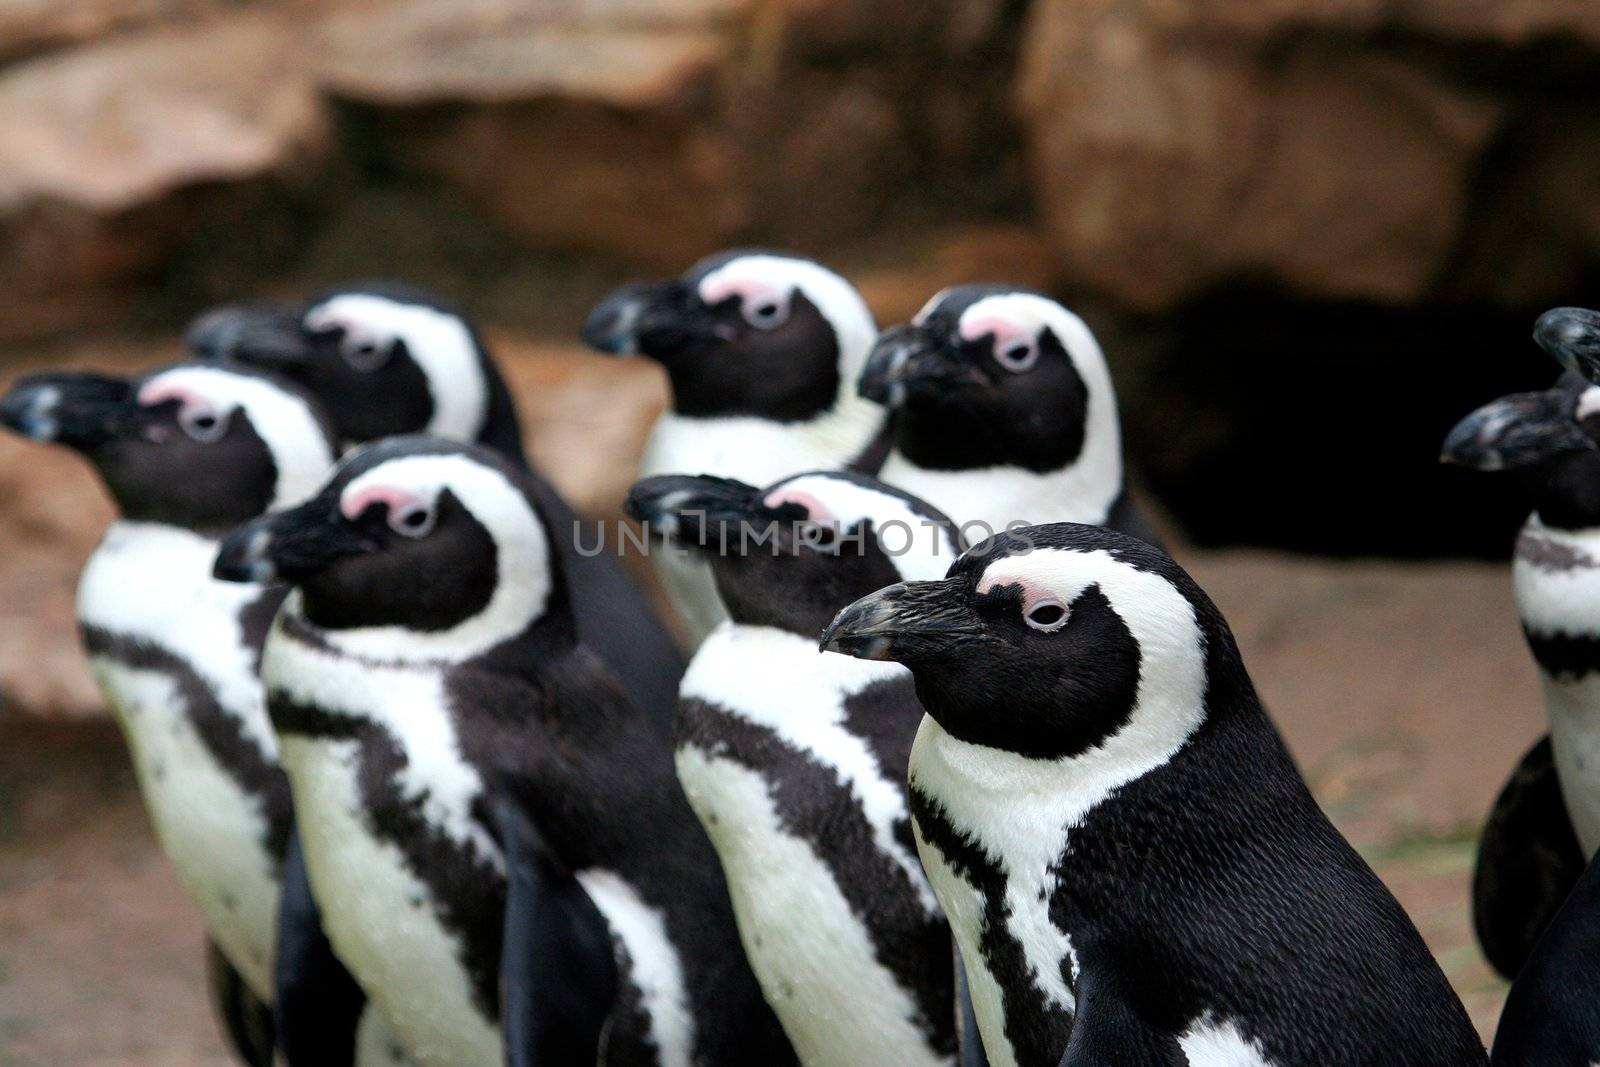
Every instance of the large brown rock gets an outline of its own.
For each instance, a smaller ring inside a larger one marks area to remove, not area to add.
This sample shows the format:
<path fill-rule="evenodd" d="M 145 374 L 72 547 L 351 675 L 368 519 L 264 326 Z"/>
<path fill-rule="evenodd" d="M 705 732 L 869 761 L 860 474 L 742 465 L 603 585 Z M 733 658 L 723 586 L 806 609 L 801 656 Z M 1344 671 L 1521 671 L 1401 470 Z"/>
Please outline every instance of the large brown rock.
<path fill-rule="evenodd" d="M 263 200 L 301 183 L 326 151 L 326 123 L 290 19 L 250 16 L 184 29 L 167 29 L 48 55 L 0 70 L 0 338 L 76 326 L 124 312 L 139 285 L 166 262 L 173 248 L 195 229 L 230 222 L 245 231 Z"/>

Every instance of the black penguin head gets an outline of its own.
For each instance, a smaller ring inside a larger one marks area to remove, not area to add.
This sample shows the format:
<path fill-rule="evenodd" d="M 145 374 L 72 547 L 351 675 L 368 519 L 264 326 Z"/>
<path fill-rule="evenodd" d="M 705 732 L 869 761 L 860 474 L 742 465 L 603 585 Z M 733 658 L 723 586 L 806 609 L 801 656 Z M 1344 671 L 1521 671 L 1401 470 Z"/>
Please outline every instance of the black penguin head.
<path fill-rule="evenodd" d="M 887 330 L 876 341 L 858 385 L 862 394 L 896 410 L 896 447 L 919 466 L 949 470 L 1012 464 L 1043 473 L 1083 460 L 1113 464 L 1120 481 L 1120 433 L 1110 373 L 1096 339 L 1082 320 L 1057 302 L 1034 292 L 998 285 L 964 285 L 938 293 L 911 322 Z"/>
<path fill-rule="evenodd" d="M 825 632 L 821 647 L 861 658 L 898 661 L 911 667 L 924 708 L 948 733 L 966 742 L 1044 759 L 1077 755 L 1119 736 L 1188 736 L 1208 713 L 1251 692 L 1228 628 L 1204 594 L 1166 554 L 1138 539 L 1098 527 L 1064 523 L 1031 527 L 1000 535 L 967 551 L 943 580 L 904 583 L 876 592 L 844 609 Z"/>
<path fill-rule="evenodd" d="M 63 444 L 80 452 L 94 465 L 126 519 L 178 526 L 207 534 L 219 533 L 267 511 L 300 502 L 315 491 L 335 463 L 333 431 L 313 402 L 295 387 L 248 369 L 182 362 L 135 379 L 66 371 L 22 378 L 0 401 L 0 423 L 32 439 Z"/>
<path fill-rule="evenodd" d="M 345 442 L 361 443 L 392 435 L 424 432 L 456 440 L 475 441 L 484 430 L 496 393 L 504 388 L 476 334 L 463 315 L 430 293 L 393 283 L 372 283 L 338 288 L 296 311 L 266 306 L 224 307 L 203 314 L 188 327 L 185 343 L 201 357 L 231 359 L 269 369 L 306 387 L 328 410 Z"/>
<path fill-rule="evenodd" d="M 346 458 L 318 494 L 298 507 L 264 517 L 235 529 L 222 544 L 214 571 L 219 579 L 238 581 L 287 581 L 299 590 L 299 612 L 313 625 L 341 634 L 337 643 L 376 658 L 465 659 L 506 643 L 557 610 L 557 577 L 551 557 L 551 538 L 523 475 L 487 448 L 426 437 L 398 437 L 356 451 Z"/>
<path fill-rule="evenodd" d="M 615 354 L 643 354 L 664 365 L 672 385 L 675 412 L 700 417 L 753 416 L 781 422 L 809 420 L 853 397 L 853 387 L 877 330 L 870 311 L 856 289 L 842 277 L 812 260 L 786 254 L 745 250 L 705 258 L 679 279 L 629 284 L 607 296 L 592 311 L 581 335 L 591 347 Z"/>
<path fill-rule="evenodd" d="M 1567 369 L 1577 373 L 1589 381 L 1600 384 L 1600 311 L 1569 307 L 1548 310 L 1537 320 L 1534 331 L 1534 340 Z"/>
<path fill-rule="evenodd" d="M 1463 418 L 1448 434 L 1441 451 L 1441 461 L 1487 472 L 1507 472 L 1525 487 L 1536 510 L 1546 524 L 1571 529 L 1584 528 L 1600 522 L 1600 386 L 1591 386 L 1576 373 L 1566 372 L 1552 389 L 1507 395 L 1482 406 Z"/>
<path fill-rule="evenodd" d="M 814 638 L 844 605 L 889 583 L 942 575 L 959 552 L 956 530 L 950 520 L 927 504 L 867 476 L 838 470 L 799 474 L 762 489 L 723 477 L 667 475 L 645 479 L 632 487 L 626 509 L 664 537 L 709 557 L 721 598 L 734 622 L 770 626 Z"/>

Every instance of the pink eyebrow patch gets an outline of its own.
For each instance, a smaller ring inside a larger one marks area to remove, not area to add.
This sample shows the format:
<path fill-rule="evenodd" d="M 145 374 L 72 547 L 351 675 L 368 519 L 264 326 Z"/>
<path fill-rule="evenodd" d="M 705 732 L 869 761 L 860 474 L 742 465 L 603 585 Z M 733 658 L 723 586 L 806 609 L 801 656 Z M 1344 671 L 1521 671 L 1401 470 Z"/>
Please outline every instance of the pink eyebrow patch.
<path fill-rule="evenodd" d="M 996 315 L 985 315 L 970 319 L 963 319 L 959 328 L 959 334 L 964 340 L 972 341 L 992 333 L 995 338 L 995 348 L 999 350 L 1017 341 L 1031 343 L 1034 339 L 1033 335 L 1006 318 Z"/>
<path fill-rule="evenodd" d="M 158 380 L 145 384 L 140 390 L 137 396 L 138 403 L 144 407 L 154 407 L 170 400 L 177 400 L 184 410 L 198 406 L 211 407 L 212 403 L 209 399 L 193 389 L 173 383 L 164 383 Z"/>
<path fill-rule="evenodd" d="M 348 520 L 354 521 L 374 503 L 384 503 L 391 513 L 416 502 L 419 498 L 414 494 L 396 487 L 379 485 L 367 487 L 353 494 L 347 495 L 341 499 L 340 508 L 341 514 Z"/>
<path fill-rule="evenodd" d="M 745 277 L 714 275 L 700 284 L 700 296 L 707 305 L 715 305 L 737 294 L 745 304 L 781 300 L 783 293 L 778 287 L 753 278 Z"/>
<path fill-rule="evenodd" d="M 763 503 L 769 508 L 775 509 L 785 504 L 798 505 L 806 509 L 808 519 L 815 521 L 825 520 L 830 516 L 827 507 L 814 495 L 795 489 L 779 489 L 765 497 Z"/>
<path fill-rule="evenodd" d="M 1054 596 L 1041 586 L 1018 578 L 986 575 L 977 583 L 976 593 L 985 594 L 994 588 L 1016 586 L 1021 588 L 1024 604 L 1030 604 L 1041 598 Z"/>

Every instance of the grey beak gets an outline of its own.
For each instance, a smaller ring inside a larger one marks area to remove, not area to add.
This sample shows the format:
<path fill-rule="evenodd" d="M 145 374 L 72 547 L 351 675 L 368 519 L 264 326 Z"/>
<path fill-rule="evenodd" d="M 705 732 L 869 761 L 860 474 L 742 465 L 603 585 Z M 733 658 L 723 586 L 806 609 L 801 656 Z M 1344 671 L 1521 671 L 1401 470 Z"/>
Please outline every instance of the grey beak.
<path fill-rule="evenodd" d="M 1575 396 L 1565 389 L 1508 395 L 1476 409 L 1455 425 L 1444 442 L 1440 461 L 1484 471 L 1498 471 L 1531 467 L 1566 454 L 1590 450 L 1596 447 L 1575 421 Z"/>
<path fill-rule="evenodd" d="M 842 609 L 820 638 L 820 649 L 862 659 L 907 662 L 947 653 L 957 645 L 983 636 L 983 624 L 967 603 L 965 585 L 959 578 L 895 584 L 869 595 Z"/>
<path fill-rule="evenodd" d="M 1580 308 L 1566 307 L 1553 309 L 1540 316 L 1535 326 L 1534 337 L 1537 343 L 1569 370 L 1582 374 L 1588 381 L 1600 384 L 1600 312 Z"/>

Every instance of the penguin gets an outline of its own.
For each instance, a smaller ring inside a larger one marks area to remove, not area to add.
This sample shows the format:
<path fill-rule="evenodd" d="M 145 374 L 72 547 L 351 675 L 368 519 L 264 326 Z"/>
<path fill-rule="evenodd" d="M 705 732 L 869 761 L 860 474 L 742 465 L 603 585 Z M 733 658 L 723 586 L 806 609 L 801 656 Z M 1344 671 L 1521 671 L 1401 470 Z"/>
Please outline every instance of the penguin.
<path fill-rule="evenodd" d="M 878 476 L 934 505 L 957 521 L 969 541 L 1022 524 L 1068 521 L 1110 526 L 1156 544 L 1154 533 L 1126 493 L 1117 402 L 1109 369 L 1095 336 L 1078 316 L 1043 294 L 1000 284 L 973 284 L 941 290 L 908 322 L 885 331 L 876 341 L 858 384 L 863 395 L 887 406 L 893 413 L 890 449 Z"/>
<path fill-rule="evenodd" d="M 1540 346 L 1568 371 L 1575 373 L 1592 383 L 1600 384 L 1600 311 L 1573 307 L 1563 307 L 1548 310 L 1535 323 L 1534 338 Z"/>
<path fill-rule="evenodd" d="M 1569 371 L 1551 389 L 1505 396 L 1470 413 L 1451 430 L 1442 449 L 1443 461 L 1477 470 L 1507 473 L 1524 488 L 1534 509 L 1518 535 L 1513 554 L 1512 585 L 1523 632 L 1539 670 L 1551 732 L 1521 760 L 1486 822 L 1474 877 L 1474 924 L 1487 958 L 1504 976 L 1516 977 L 1538 939 L 1600 846 L 1600 675 L 1600 446 L 1600 390 Z"/>
<path fill-rule="evenodd" d="M 670 407 L 652 429 L 641 465 L 641 476 L 682 473 L 719 475 L 762 486 L 803 471 L 853 466 L 870 473 L 881 460 L 886 415 L 879 405 L 857 394 L 855 386 L 878 330 L 871 312 L 852 284 L 820 263 L 788 253 L 741 249 L 709 256 L 678 279 L 630 284 L 605 297 L 591 312 L 581 334 L 590 347 L 613 354 L 642 354 L 663 365 L 671 388 Z M 664 551 L 653 557 L 692 650 L 725 617 L 704 561 Z"/>
<path fill-rule="evenodd" d="M 334 465 L 332 429 L 310 400 L 294 388 L 253 371 L 180 363 L 133 379 L 85 373 L 45 373 L 20 380 L 0 402 L 0 423 L 29 438 L 72 447 L 94 466 L 122 513 L 88 561 L 80 581 L 76 609 L 91 669 L 128 742 L 136 777 L 157 838 L 203 917 L 213 947 L 209 957 L 213 997 L 245 1062 L 266 1065 L 273 1059 L 272 974 L 283 862 L 292 820 L 290 797 L 256 671 L 262 642 L 282 592 L 268 587 L 217 582 L 210 573 L 220 536 L 238 523 L 311 496 Z M 379 1023 L 366 1027 L 362 1064 L 395 1062 Z M 327 1055 L 334 1035 L 324 1033 L 321 1051 Z"/>
<path fill-rule="evenodd" d="M 1490 1052 L 1491 1067 L 1528 1067 L 1532 1065 L 1588 1065 L 1600 1062 L 1600 936 L 1600 859 L 1592 859 L 1509 990 Z"/>
<path fill-rule="evenodd" d="M 956 1047 L 954 973 L 950 932 L 911 842 L 904 773 L 921 712 L 908 671 L 896 664 L 865 662 L 816 649 L 816 638 L 840 607 L 888 583 L 942 575 L 959 552 L 951 521 L 923 503 L 855 472 L 803 473 L 762 489 L 732 479 L 668 475 L 642 480 L 628 496 L 628 512 L 662 534 L 706 553 L 729 616 L 699 647 L 684 678 L 677 715 L 678 779 L 723 861 L 746 956 L 806 1067 L 851 1067 L 867 1063 L 922 1067 L 953 1064 Z"/>
<path fill-rule="evenodd" d="M 913 745 L 908 776 L 917 846 L 966 963 L 984 1047 L 996 1067 L 1098 1067 L 1112 1063 L 1314 1067 L 1483 1064 L 1486 1055 L 1459 1000 L 1398 903 L 1319 809 L 1255 694 L 1226 621 L 1187 574 L 1148 542 L 1101 527 L 1063 523 L 1026 528 L 977 544 L 955 562 L 945 579 L 895 584 L 847 606 L 823 633 L 823 649 L 908 665 L 926 714 Z"/>
<path fill-rule="evenodd" d="M 393 438 L 351 453 L 309 502 L 244 524 L 223 541 L 214 571 L 223 580 L 284 581 L 293 587 L 265 640 L 261 673 L 294 799 L 306 865 L 334 949 L 389 1018 L 421 1067 L 600 1062 L 676 1067 L 793 1061 L 743 956 L 717 859 L 673 777 L 669 723 L 638 709 L 599 660 L 578 643 L 569 588 L 530 474 L 482 446 L 415 436 Z"/>
<path fill-rule="evenodd" d="M 327 408 L 344 442 L 357 445 L 392 435 L 423 433 L 486 445 L 521 466 L 528 466 L 512 396 L 476 328 L 460 310 L 425 290 L 395 282 L 348 284 L 315 298 L 301 309 L 249 306 L 216 309 L 199 316 L 185 335 L 190 348 L 208 357 L 234 359 L 278 373 L 303 386 Z M 533 486 L 552 529 L 561 533 L 554 541 L 574 588 L 581 638 L 610 666 L 635 702 L 670 721 L 685 660 L 665 626 L 614 554 L 592 550 L 596 539 L 557 491 L 537 471 Z"/>

